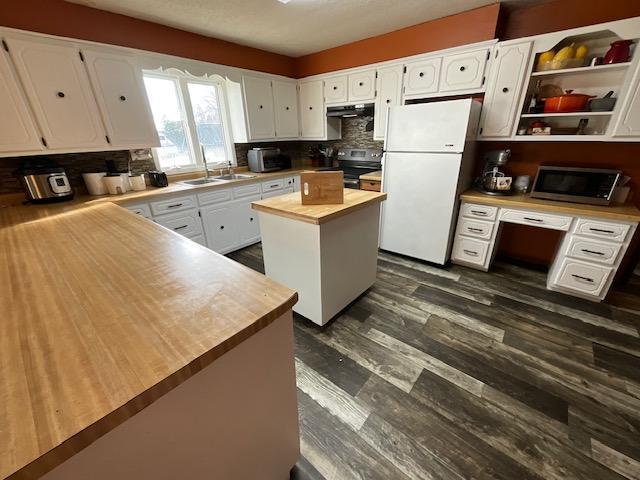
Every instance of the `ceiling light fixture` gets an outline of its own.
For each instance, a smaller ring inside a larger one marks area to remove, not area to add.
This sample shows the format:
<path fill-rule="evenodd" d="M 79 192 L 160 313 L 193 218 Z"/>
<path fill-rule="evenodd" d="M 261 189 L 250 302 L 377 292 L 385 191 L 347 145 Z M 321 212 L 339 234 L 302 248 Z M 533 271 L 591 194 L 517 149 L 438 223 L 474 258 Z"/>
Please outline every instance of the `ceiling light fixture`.
<path fill-rule="evenodd" d="M 292 0 L 279 0 L 277 1 L 283 4 L 287 4 Z"/>

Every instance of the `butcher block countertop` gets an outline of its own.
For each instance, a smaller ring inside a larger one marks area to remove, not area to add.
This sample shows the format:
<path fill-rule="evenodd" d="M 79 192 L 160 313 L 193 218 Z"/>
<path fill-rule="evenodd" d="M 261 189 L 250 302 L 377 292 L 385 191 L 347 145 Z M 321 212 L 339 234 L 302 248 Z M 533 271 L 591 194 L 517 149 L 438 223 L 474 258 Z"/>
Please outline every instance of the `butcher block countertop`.
<path fill-rule="evenodd" d="M 361 180 L 368 181 L 381 181 L 382 177 L 382 171 L 377 171 L 366 174 L 363 174 L 359 176 L 360 181 Z"/>
<path fill-rule="evenodd" d="M 384 201 L 387 197 L 386 193 L 382 193 L 352 189 L 344 189 L 344 204 L 314 205 L 302 205 L 301 193 L 297 192 L 253 202 L 252 208 L 259 211 L 289 218 L 310 224 L 322 224 L 351 213 L 374 203 Z"/>
<path fill-rule="evenodd" d="M 0 332 L 0 479 L 37 478 L 129 418 L 291 309 L 297 300 L 297 293 L 243 266 L 109 202 L 83 204 L 72 202 L 46 206 L 20 206 L 0 208 L 0 303 L 3 309 Z"/>
<path fill-rule="evenodd" d="M 466 202 L 509 208 L 515 208 L 532 209 L 554 213 L 565 214 L 622 221 L 635 222 L 640 222 L 640 210 L 636 207 L 630 204 L 607 206 L 601 206 L 563 202 L 532 198 L 528 195 L 495 196 L 483 194 L 474 190 L 468 190 L 461 195 L 461 199 Z"/>

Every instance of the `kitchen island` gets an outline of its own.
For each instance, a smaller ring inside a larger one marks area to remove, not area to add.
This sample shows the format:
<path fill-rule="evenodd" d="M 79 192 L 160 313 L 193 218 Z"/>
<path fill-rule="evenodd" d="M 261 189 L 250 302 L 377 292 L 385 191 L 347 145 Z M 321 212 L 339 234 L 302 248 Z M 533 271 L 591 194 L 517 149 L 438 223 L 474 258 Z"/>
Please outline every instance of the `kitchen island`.
<path fill-rule="evenodd" d="M 302 205 L 300 192 L 251 203 L 253 208 L 259 212 L 265 272 L 268 277 L 297 291 L 300 299 L 293 310 L 320 325 L 325 324 L 372 285 L 376 277 L 380 211 L 381 202 L 386 199 L 386 194 L 352 189 L 344 189 L 344 204 L 318 205 Z"/>
<path fill-rule="evenodd" d="M 0 208 L 0 302 L 3 311 L 0 323 L 0 479 L 168 479 L 239 478 L 284 479 L 299 457 L 299 449 L 291 309 L 297 298 L 295 292 L 183 237 L 111 203 L 86 204 L 70 203 L 45 206 L 16 206 Z"/>

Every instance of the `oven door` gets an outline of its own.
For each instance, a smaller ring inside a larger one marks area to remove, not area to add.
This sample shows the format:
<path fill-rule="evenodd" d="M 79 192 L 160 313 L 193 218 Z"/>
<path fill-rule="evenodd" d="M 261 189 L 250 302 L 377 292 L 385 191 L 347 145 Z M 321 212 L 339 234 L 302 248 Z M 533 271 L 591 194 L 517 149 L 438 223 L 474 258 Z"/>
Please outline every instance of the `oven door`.
<path fill-rule="evenodd" d="M 600 205 L 606 205 L 610 203 L 614 188 L 620 176 L 621 172 L 617 170 L 556 167 L 541 166 L 538 171 L 530 197 L 562 201 Z"/>

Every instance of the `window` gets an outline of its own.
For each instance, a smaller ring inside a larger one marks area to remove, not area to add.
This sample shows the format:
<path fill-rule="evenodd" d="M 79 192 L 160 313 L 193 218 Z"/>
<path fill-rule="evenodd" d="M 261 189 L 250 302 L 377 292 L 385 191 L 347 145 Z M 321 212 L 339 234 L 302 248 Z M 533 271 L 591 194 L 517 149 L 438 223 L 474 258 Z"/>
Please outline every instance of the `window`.
<path fill-rule="evenodd" d="M 186 172 L 203 169 L 205 158 L 209 168 L 226 166 L 229 161 L 235 166 L 235 156 L 227 121 L 224 98 L 224 90 L 219 82 L 201 79 L 180 73 L 175 74 L 149 72 L 144 74 L 144 80 L 155 124 L 160 140 L 161 146 L 154 149 L 157 167 L 170 173 Z"/>

